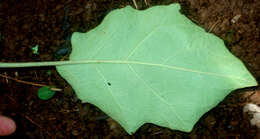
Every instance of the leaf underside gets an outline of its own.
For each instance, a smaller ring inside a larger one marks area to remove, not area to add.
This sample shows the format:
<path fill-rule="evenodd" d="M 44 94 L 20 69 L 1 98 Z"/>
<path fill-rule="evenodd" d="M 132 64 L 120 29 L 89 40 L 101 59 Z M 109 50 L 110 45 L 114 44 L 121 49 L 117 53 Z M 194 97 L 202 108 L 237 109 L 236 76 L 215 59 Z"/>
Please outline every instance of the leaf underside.
<path fill-rule="evenodd" d="M 86 33 L 74 33 L 72 37 L 72 52 L 70 56 L 71 61 L 95 60 L 100 62 L 95 64 L 82 64 L 57 66 L 57 69 L 61 76 L 65 78 L 75 91 L 77 95 L 83 102 L 87 102 L 95 105 L 107 114 L 120 123 L 123 128 L 130 134 L 134 133 L 137 129 L 145 123 L 153 123 L 157 125 L 183 131 L 189 132 L 202 115 L 218 104 L 229 93 L 234 89 L 257 85 L 257 82 L 247 70 L 241 61 L 231 54 L 226 48 L 222 40 L 212 34 L 208 33 L 193 23 L 179 12 L 180 7 L 177 3 L 167 6 L 156 6 L 143 11 L 138 11 L 128 6 L 124 8 L 116 10 L 107 15 L 101 24 L 94 29 Z"/>

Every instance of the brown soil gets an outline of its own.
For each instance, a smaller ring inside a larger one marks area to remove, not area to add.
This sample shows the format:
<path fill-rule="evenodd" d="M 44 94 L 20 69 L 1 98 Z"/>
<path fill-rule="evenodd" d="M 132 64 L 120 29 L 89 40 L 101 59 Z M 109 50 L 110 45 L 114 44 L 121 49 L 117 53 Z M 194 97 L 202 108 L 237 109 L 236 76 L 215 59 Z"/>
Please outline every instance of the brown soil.
<path fill-rule="evenodd" d="M 64 90 L 58 93 L 51 99 L 47 101 L 38 100 L 36 91 L 39 87 L 0 77 L 0 114 L 6 115 L 12 117 L 16 122 L 18 127 L 16 132 L 12 135 L 5 138 L 14 137 L 37 138 L 104 138 L 116 137 L 137 138 L 199 138 L 232 138 L 236 139 L 241 138 L 256 138 L 257 134 L 257 128 L 250 125 L 248 115 L 242 112 L 243 106 L 248 102 L 259 102 L 260 98 L 254 97 L 254 101 L 248 97 L 244 97 L 247 92 L 259 92 L 259 88 L 242 89 L 233 92 L 222 102 L 215 108 L 203 116 L 195 126 L 191 133 L 186 133 L 167 129 L 150 124 L 146 124 L 139 129 L 133 136 L 129 136 L 118 124 L 94 106 L 89 104 L 82 104 L 75 95 L 72 89 L 57 73 L 54 67 L 38 68 L 0 69 L 0 74 L 21 80 L 40 84 L 53 85 Z M 0 60 L 5 62 L 24 61 L 47 61 L 64 59 L 69 55 L 56 54 L 68 51 L 70 47 L 69 40 L 71 33 L 76 31 L 85 32 L 97 26 L 102 20 L 104 16 L 114 9 L 124 7 L 128 5 L 134 6 L 132 0 L 76 0 L 78 1 L 66 0 L 57 1 L 51 0 L 8 0 L 0 2 Z M 151 6 L 176 2 L 181 3 L 183 13 L 196 23 L 225 40 L 226 44 L 230 51 L 242 60 L 259 82 L 260 78 L 260 13 L 260 1 L 256 0 L 146 0 L 147 6 L 143 0 L 136 0 L 139 9 L 145 9 Z M 31 48 L 38 44 L 40 55 L 33 54 Z"/>

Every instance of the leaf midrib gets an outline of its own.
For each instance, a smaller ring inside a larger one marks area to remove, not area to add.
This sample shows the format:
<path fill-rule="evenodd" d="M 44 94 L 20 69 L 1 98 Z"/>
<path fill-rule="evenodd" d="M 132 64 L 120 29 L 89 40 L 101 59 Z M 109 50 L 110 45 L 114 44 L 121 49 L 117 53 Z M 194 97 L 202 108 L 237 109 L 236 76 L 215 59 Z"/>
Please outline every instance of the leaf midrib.
<path fill-rule="evenodd" d="M 132 64 L 148 66 L 158 67 L 176 70 L 180 71 L 189 72 L 206 75 L 216 76 L 226 78 L 244 81 L 246 82 L 250 82 L 249 81 L 235 76 L 225 75 L 224 75 L 217 73 L 202 71 L 192 69 L 181 67 L 163 64 L 157 63 L 153 63 L 138 61 L 120 60 L 70 60 L 68 61 L 61 61 L 43 62 L 35 62 L 9 63 L 0 62 L 0 68 L 5 68 L 24 67 L 30 67 L 49 66 L 60 66 L 67 65 L 86 64 Z"/>

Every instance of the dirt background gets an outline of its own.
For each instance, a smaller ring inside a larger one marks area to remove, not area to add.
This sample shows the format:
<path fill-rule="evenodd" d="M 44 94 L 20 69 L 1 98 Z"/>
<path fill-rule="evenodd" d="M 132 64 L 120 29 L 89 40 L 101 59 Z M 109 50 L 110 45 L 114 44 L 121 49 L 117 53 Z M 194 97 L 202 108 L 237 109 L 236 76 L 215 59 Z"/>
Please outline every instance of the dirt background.
<path fill-rule="evenodd" d="M 133 136 L 129 136 L 118 124 L 94 106 L 89 104 L 82 104 L 75 95 L 72 89 L 57 73 L 54 67 L 38 68 L 0 69 L 0 113 L 12 117 L 17 123 L 18 129 L 12 136 L 2 138 L 22 137 L 27 138 L 114 138 L 122 137 L 127 138 L 191 138 L 195 139 L 206 138 L 215 138 L 220 139 L 224 138 L 235 139 L 257 138 L 258 130 L 256 127 L 250 125 L 250 116 L 242 112 L 243 106 L 249 102 L 260 104 L 259 87 L 237 90 L 232 93 L 222 102 L 216 107 L 203 116 L 190 133 L 175 131 L 149 124 L 143 125 Z M 52 0 L 0 0 L 0 60 L 4 62 L 27 61 L 49 61 L 66 59 L 70 51 L 70 39 L 71 33 L 76 31 L 85 32 L 97 26 L 108 13 L 114 9 L 125 7 L 127 5 L 135 6 L 132 0 L 62 0 L 58 1 Z M 145 0 L 135 0 L 139 9 L 145 9 L 151 6 L 158 5 L 165 5 L 175 2 L 179 2 L 182 6 L 182 13 L 206 30 L 215 34 L 224 40 L 229 50 L 243 61 L 259 83 L 260 79 L 260 22 L 260 1 L 256 0 Z M 52 85 L 62 89 L 62 92 L 57 92 L 53 98 L 47 101 L 37 99 L 37 91 L 39 88 L 37 84 Z M 31 48 L 39 44 L 39 54 L 34 54 Z M 19 80 L 35 83 L 37 85 L 20 83 Z M 14 80 L 5 78 L 6 76 L 14 78 Z"/>

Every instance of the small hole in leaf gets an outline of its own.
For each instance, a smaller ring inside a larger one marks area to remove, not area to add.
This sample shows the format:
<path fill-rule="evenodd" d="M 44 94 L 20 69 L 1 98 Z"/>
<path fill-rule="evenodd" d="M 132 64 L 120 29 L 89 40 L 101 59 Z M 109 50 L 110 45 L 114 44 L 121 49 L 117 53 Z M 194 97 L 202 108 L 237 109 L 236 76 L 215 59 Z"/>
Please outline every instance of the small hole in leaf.
<path fill-rule="evenodd" d="M 106 83 L 110 86 L 111 86 L 111 83 L 110 82 Z"/>

